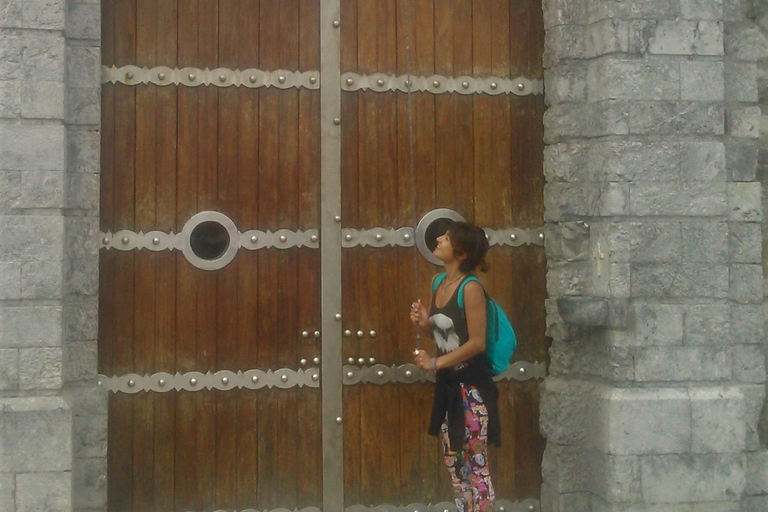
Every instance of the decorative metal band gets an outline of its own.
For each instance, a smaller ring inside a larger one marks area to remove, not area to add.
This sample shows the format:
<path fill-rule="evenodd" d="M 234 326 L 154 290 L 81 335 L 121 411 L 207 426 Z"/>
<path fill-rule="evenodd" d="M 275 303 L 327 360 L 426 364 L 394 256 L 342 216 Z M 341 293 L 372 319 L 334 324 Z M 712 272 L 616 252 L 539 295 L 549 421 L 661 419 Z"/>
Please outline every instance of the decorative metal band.
<path fill-rule="evenodd" d="M 467 76 L 449 77 L 440 75 L 422 76 L 414 76 L 402 75 L 398 76 L 378 73 L 369 75 L 361 75 L 354 73 L 343 73 L 341 79 L 341 86 L 343 91 L 369 90 L 377 92 L 399 91 L 404 92 L 413 91 L 426 92 L 434 94 L 455 93 L 466 95 L 474 94 L 505 95 L 513 94 L 519 96 L 543 93 L 543 81 L 538 79 L 530 79 L 525 77 L 509 78 L 496 77 L 478 78 Z"/>
<path fill-rule="evenodd" d="M 187 246 L 183 233 L 167 233 L 159 231 L 141 232 L 137 233 L 129 230 L 122 230 L 115 233 L 107 232 L 100 233 L 103 248 L 125 251 L 137 249 L 147 249 L 152 251 L 173 250 L 182 250 Z M 285 229 L 281 229 L 274 232 L 270 231 L 250 230 L 243 233 L 237 231 L 235 245 L 239 248 L 254 250 L 268 248 L 286 249 L 293 247 L 319 248 L 319 237 L 317 228 L 304 231 L 293 231 Z"/>
<path fill-rule="evenodd" d="M 379 385 L 391 383 L 399 383 L 410 384 L 418 382 L 435 382 L 435 373 L 426 371 L 412 364 L 397 365 L 389 366 L 380 364 L 369 366 L 361 366 L 345 365 L 343 369 L 344 385 L 369 384 L 375 384 Z M 519 361 L 514 363 L 504 372 L 494 377 L 494 381 L 508 380 L 525 381 L 533 379 L 543 379 L 546 375 L 546 364 L 538 362 Z"/>
<path fill-rule="evenodd" d="M 182 374 L 158 373 L 150 375 L 128 374 L 110 377 L 99 375 L 99 385 L 108 391 L 115 393 L 127 393 L 132 394 L 144 392 L 196 391 L 216 389 L 224 391 L 244 388 L 256 390 L 264 387 L 286 389 L 294 387 L 319 387 L 320 375 L 319 369 L 313 368 L 295 370 L 284 368 L 273 371 L 269 370 L 264 371 L 256 369 L 235 372 L 226 370 L 218 371 L 214 373 L 190 372 Z"/>
<path fill-rule="evenodd" d="M 235 70 L 226 68 L 206 69 L 187 67 L 180 69 L 161 66 L 150 68 L 127 65 L 120 67 L 113 67 L 102 66 L 102 84 L 110 83 L 114 84 L 119 82 L 126 85 L 153 84 L 161 86 L 180 85 L 191 87 L 205 86 L 226 87 L 230 86 L 251 88 L 272 87 L 283 89 L 295 88 L 320 89 L 320 71 L 308 71 L 304 72 L 284 70 L 267 71 L 255 69 Z"/>
<path fill-rule="evenodd" d="M 348 228 L 343 229 L 342 236 L 342 246 L 346 248 L 358 246 L 382 247 L 391 246 L 412 247 L 414 243 L 414 231 L 412 227 L 392 228 L 372 227 L 374 228 L 360 230 Z M 522 228 L 512 228 L 496 230 L 491 228 L 484 228 L 490 245 L 510 246 L 517 247 L 525 245 L 544 246 L 544 227 L 530 229 Z"/>
<path fill-rule="evenodd" d="M 345 508 L 345 512 L 457 512 L 457 506 L 452 502 L 442 502 L 434 504 L 427 504 L 415 503 L 403 506 L 399 506 L 388 504 L 375 506 L 356 505 Z M 495 512 L 536 512 L 540 511 L 540 501 L 533 499 L 528 499 L 520 501 L 514 501 L 503 499 L 497 499 L 494 508 Z"/>
<path fill-rule="evenodd" d="M 263 510 L 248 508 L 249 509 L 231 510 L 222 510 L 224 509 L 213 511 L 214 512 L 323 512 L 319 507 L 307 507 L 302 509 L 295 509 L 291 510 L 286 508 L 279 508 L 271 510 L 265 509 L 261 509 Z"/>

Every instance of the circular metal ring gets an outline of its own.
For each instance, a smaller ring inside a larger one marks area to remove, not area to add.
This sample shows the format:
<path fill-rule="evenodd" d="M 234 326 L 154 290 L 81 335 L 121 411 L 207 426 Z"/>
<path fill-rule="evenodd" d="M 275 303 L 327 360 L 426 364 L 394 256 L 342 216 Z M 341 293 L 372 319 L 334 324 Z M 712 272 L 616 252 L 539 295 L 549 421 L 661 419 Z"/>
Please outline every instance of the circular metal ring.
<path fill-rule="evenodd" d="M 217 270 L 223 268 L 233 260 L 238 250 L 238 244 L 237 242 L 239 234 L 236 226 L 230 218 L 220 212 L 210 211 L 206 211 L 198 213 L 190 218 L 184 226 L 182 230 L 182 252 L 187 260 L 195 267 L 205 270 Z M 193 231 L 196 227 L 205 222 L 211 222 L 219 224 L 225 229 L 229 237 L 227 246 L 223 253 L 215 259 L 209 260 L 200 257 L 192 250 L 191 243 L 191 236 Z"/>
<path fill-rule="evenodd" d="M 432 254 L 432 250 L 427 240 L 428 231 L 433 231 L 429 229 L 436 221 L 465 221 L 465 218 L 457 212 L 453 210 L 445 208 L 439 208 L 429 212 L 423 216 L 416 227 L 415 238 L 416 247 L 423 257 L 428 261 L 436 265 L 442 265 L 442 261 Z"/>

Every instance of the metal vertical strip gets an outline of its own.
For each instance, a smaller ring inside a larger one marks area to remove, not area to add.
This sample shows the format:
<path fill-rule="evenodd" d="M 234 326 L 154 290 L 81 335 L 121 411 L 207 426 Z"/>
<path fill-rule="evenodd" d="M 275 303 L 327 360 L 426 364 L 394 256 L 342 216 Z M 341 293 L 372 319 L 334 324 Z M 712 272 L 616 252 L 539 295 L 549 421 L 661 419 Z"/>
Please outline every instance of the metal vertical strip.
<path fill-rule="evenodd" d="M 340 68 L 340 0 L 318 0 L 321 8 L 320 23 L 321 60 L 320 64 L 321 96 L 321 258 L 322 344 L 322 385 L 323 487 L 323 511 L 328 512 L 344 511 L 343 480 L 343 436 L 341 314 L 342 308 L 341 285 L 341 171 L 340 167 L 341 151 L 340 127 L 341 97 Z"/>

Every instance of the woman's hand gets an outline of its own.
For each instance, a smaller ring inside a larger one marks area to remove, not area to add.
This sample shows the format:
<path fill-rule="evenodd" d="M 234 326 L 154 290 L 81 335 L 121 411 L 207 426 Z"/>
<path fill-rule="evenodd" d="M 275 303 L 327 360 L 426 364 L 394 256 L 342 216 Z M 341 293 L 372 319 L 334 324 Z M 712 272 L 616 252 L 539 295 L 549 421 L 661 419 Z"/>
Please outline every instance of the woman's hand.
<path fill-rule="evenodd" d="M 414 360 L 415 364 L 420 368 L 424 370 L 431 371 L 436 371 L 436 359 L 427 354 L 424 350 L 418 350 L 415 355 Z"/>
<path fill-rule="evenodd" d="M 420 299 L 416 302 L 412 303 L 410 311 L 410 318 L 413 323 L 418 325 L 421 330 L 427 331 L 429 328 L 429 322 L 428 313 L 425 307 L 421 303 Z"/>

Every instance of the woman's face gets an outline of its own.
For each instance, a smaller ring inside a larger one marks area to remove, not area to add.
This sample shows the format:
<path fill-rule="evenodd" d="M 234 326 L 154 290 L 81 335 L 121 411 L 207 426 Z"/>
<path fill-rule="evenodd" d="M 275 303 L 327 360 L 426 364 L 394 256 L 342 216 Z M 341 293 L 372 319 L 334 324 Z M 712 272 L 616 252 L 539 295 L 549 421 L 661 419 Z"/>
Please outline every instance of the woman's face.
<path fill-rule="evenodd" d="M 446 233 L 436 238 L 437 245 L 433 251 L 433 253 L 436 257 L 442 261 L 450 261 L 454 256 L 454 250 L 451 244 L 449 234 L 447 231 Z"/>

